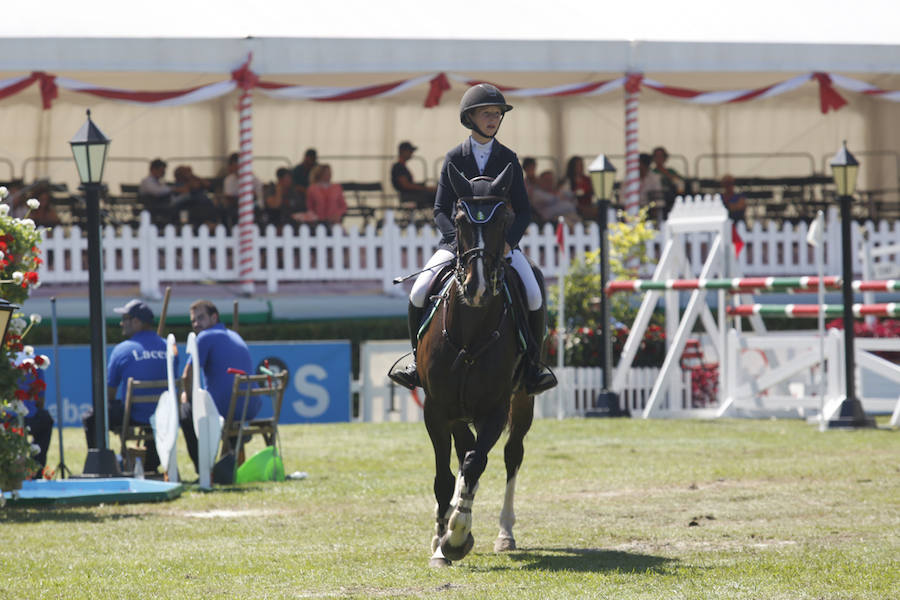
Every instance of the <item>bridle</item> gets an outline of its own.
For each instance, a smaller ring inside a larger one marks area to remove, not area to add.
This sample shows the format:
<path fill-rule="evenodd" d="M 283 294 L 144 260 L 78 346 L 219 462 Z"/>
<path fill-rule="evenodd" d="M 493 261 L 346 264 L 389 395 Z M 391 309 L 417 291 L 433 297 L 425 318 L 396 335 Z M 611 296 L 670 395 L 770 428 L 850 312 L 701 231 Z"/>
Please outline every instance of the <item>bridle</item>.
<path fill-rule="evenodd" d="M 455 269 L 455 276 L 459 289 L 463 288 L 466 273 L 474 260 L 482 259 L 485 265 L 492 265 L 486 277 L 488 290 L 493 297 L 500 293 L 503 273 L 502 256 L 489 251 L 483 247 L 476 247 L 460 252 L 459 236 L 457 232 L 457 261 Z M 486 211 L 482 208 L 475 208 L 469 204 L 475 198 L 469 197 L 458 200 L 458 207 L 465 211 L 469 223 L 474 227 L 476 232 L 481 233 L 483 226 L 492 220 L 500 206 L 506 203 L 501 199 L 496 199 L 490 210 Z M 480 204 L 492 197 L 478 198 Z"/>

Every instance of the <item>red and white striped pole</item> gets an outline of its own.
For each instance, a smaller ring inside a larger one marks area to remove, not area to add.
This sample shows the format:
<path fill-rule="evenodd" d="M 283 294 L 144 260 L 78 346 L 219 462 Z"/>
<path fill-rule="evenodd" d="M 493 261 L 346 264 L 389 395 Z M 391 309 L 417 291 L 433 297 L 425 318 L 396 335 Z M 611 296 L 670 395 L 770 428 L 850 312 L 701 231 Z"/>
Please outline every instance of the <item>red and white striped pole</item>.
<path fill-rule="evenodd" d="M 258 77 L 250 70 L 251 54 L 244 65 L 232 74 L 241 89 L 239 103 L 239 169 L 238 173 L 239 189 L 238 214 L 238 275 L 245 294 L 254 293 L 253 269 L 254 263 L 254 209 L 252 163 L 252 90 L 258 81 Z"/>
<path fill-rule="evenodd" d="M 640 206 L 639 138 L 638 131 L 639 96 L 643 75 L 639 73 L 627 73 L 625 87 L 625 138 L 626 164 L 624 205 L 627 214 L 634 215 L 638 213 Z"/>
<path fill-rule="evenodd" d="M 254 258 L 254 209 L 252 163 L 252 92 L 248 89 L 242 91 L 239 104 L 240 120 L 239 179 L 238 227 L 239 235 L 239 276 L 244 292 L 250 294 L 254 293 L 254 284 L 252 274 Z"/>

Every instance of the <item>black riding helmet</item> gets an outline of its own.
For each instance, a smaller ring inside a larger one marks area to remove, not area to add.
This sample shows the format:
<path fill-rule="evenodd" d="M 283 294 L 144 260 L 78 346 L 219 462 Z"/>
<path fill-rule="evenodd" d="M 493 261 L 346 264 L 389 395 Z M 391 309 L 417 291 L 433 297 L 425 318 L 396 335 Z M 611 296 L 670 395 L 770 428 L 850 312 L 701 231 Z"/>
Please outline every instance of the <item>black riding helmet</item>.
<path fill-rule="evenodd" d="M 470 118 L 468 112 L 476 108 L 486 106 L 499 106 L 504 114 L 513 109 L 513 106 L 507 104 L 503 95 L 497 87 L 488 83 L 480 83 L 469 88 L 463 96 L 460 105 L 460 120 L 463 126 L 476 131 L 481 135 L 485 137 L 491 137 L 478 130 Z"/>

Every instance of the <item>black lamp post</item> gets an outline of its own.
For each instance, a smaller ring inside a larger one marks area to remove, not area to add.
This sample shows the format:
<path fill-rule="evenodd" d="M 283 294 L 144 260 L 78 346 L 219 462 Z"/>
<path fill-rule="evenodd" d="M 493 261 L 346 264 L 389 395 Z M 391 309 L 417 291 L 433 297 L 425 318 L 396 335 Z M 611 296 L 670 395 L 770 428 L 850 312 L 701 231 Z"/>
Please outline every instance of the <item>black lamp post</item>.
<path fill-rule="evenodd" d="M 601 353 L 600 358 L 603 371 L 603 384 L 601 392 L 596 396 L 594 409 L 586 412 L 586 416 L 599 417 L 630 416 L 628 411 L 620 408 L 618 395 L 610 389 L 612 372 L 612 348 L 609 300 L 605 290 L 609 279 L 608 214 L 616 170 L 606 156 L 601 154 L 591 163 L 589 170 L 592 183 L 598 202 L 597 220 L 599 229 L 601 256 L 601 292 L 598 298 L 601 322 Z"/>
<path fill-rule="evenodd" d="M 841 225 L 842 277 L 843 316 L 846 392 L 837 417 L 828 422 L 828 428 L 843 428 L 874 427 L 874 420 L 867 417 L 860 402 L 855 393 L 855 360 L 853 300 L 853 290 L 852 286 L 853 272 L 852 264 L 853 250 L 851 239 L 851 208 L 852 196 L 855 192 L 859 166 L 858 160 L 848 151 L 845 142 L 830 163 L 840 205 Z"/>
<path fill-rule="evenodd" d="M 86 200 L 88 265 L 89 273 L 89 303 L 91 339 L 91 365 L 92 399 L 95 423 L 95 448 L 89 449 L 83 472 L 84 476 L 114 476 L 120 474 L 115 454 L 108 446 L 108 423 L 106 373 L 106 337 L 102 256 L 102 243 L 100 232 L 99 196 L 103 171 L 110 140 L 102 133 L 92 121 L 88 109 L 86 122 L 70 141 L 72 151 Z"/>

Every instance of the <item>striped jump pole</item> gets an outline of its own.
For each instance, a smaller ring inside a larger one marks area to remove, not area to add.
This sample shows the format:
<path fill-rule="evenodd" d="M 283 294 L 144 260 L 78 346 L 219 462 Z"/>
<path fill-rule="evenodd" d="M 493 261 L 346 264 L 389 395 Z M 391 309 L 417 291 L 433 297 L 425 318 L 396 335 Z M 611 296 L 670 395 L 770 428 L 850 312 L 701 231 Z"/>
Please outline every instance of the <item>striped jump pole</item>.
<path fill-rule="evenodd" d="M 766 291 L 816 291 L 819 284 L 819 278 L 814 276 L 803 276 L 799 277 L 756 277 L 721 279 L 678 279 L 654 281 L 650 280 L 623 280 L 610 282 L 606 289 L 607 294 L 622 292 L 629 292 L 683 290 L 723 290 L 735 292 Z M 864 280 L 851 282 L 855 292 L 883 292 L 900 291 L 900 280 Z M 841 289 L 842 279 L 837 276 L 822 277 L 823 287 L 834 290 Z"/>
<path fill-rule="evenodd" d="M 773 317 L 804 318 L 813 318 L 818 316 L 823 308 L 825 316 L 834 317 L 840 317 L 843 313 L 843 305 L 837 304 L 820 305 L 816 304 L 749 304 L 745 305 L 731 306 L 726 308 L 727 314 L 733 316 L 751 316 L 756 315 Z M 879 304 L 853 304 L 852 310 L 855 317 L 860 318 L 865 316 L 884 317 L 891 317 L 900 316 L 900 303 L 883 303 Z"/>

